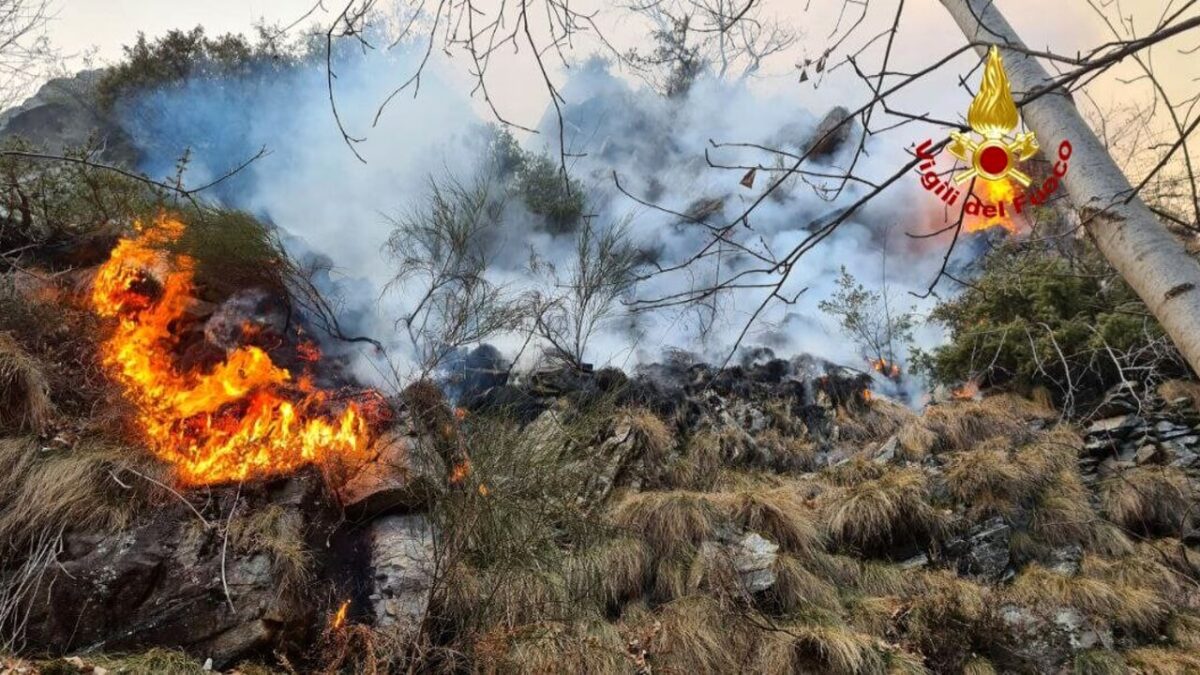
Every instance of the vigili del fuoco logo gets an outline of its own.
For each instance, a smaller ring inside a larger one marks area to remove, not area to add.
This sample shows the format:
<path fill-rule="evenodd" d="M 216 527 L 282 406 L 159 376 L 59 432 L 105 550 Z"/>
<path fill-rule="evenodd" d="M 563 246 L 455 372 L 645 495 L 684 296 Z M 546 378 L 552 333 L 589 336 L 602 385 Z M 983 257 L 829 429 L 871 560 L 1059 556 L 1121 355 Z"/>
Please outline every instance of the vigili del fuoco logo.
<path fill-rule="evenodd" d="M 1030 189 L 1033 179 L 1020 165 L 1034 156 L 1040 148 L 1034 132 L 1016 133 L 1020 120 L 998 47 L 992 46 L 988 54 L 980 87 L 968 109 L 967 120 L 971 132 L 951 132 L 947 151 L 967 168 L 953 173 L 949 181 L 936 172 L 936 158 L 931 152 L 932 140 L 926 140 L 916 148 L 922 185 L 948 205 L 954 205 L 961 195 L 963 185 L 983 187 L 972 191 L 963 208 L 967 214 L 990 219 L 967 230 L 977 230 L 999 224 L 1015 230 L 1009 214 L 1020 214 L 1030 205 L 1041 205 L 1059 188 L 1061 179 L 1066 175 L 1073 146 L 1065 139 L 1059 143 L 1052 172 L 1040 185 Z"/>

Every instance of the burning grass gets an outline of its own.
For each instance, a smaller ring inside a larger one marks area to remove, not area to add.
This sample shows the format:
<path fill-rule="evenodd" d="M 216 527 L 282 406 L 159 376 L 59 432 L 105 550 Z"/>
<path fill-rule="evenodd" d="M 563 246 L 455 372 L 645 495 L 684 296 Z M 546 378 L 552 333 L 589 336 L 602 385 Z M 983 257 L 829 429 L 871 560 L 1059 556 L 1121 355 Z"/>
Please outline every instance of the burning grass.
<path fill-rule="evenodd" d="M 185 238 L 188 229 L 183 223 L 164 215 L 140 228 L 134 237 L 122 239 L 96 275 L 91 300 L 98 315 L 115 319 L 115 327 L 100 349 L 103 363 L 138 408 L 137 421 L 152 452 L 175 468 L 180 480 L 187 484 L 214 483 L 282 473 L 334 456 L 343 461 L 365 460 L 369 435 L 364 415 L 355 403 L 346 404 L 339 413 L 332 413 L 328 393 L 315 389 L 280 366 L 259 346 L 236 346 L 208 371 L 179 369 L 175 351 L 180 341 L 179 326 L 193 301 L 197 260 L 186 254 L 169 252 L 169 248 Z"/>

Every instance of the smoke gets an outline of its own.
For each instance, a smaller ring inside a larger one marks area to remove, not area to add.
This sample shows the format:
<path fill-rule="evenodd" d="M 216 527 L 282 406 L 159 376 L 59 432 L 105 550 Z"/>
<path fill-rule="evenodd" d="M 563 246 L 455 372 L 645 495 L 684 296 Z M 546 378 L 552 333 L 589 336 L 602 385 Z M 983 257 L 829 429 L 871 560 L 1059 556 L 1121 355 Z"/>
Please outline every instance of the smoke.
<path fill-rule="evenodd" d="M 386 288 L 398 270 L 384 250 L 395 216 L 415 207 L 427 193 L 429 176 L 456 176 L 465 180 L 479 172 L 490 138 L 489 123 L 459 84 L 430 64 L 422 77 L 419 96 L 396 98 L 372 128 L 369 121 L 403 74 L 412 72 L 421 54 L 400 52 L 339 57 L 335 85 L 337 108 L 350 133 L 369 137 L 357 146 L 367 163 L 352 154 L 332 117 L 324 63 L 220 79 L 205 77 L 146 93 L 122 104 L 122 121 L 143 154 L 143 169 L 151 176 L 173 175 L 178 157 L 187 153 L 186 178 L 192 186 L 217 178 L 264 146 L 270 153 L 215 188 L 210 195 L 226 205 L 250 212 L 278 226 L 291 253 L 301 260 L 320 257 L 333 265 L 322 285 L 339 310 L 343 327 L 382 341 L 399 372 L 413 364 L 412 345 L 394 323 L 413 309 L 424 289 L 417 285 Z M 744 172 L 708 167 L 705 150 L 722 166 L 753 165 L 773 160 L 751 147 L 713 149 L 711 141 L 750 143 L 801 153 L 826 110 L 808 110 L 789 92 L 763 93 L 745 83 L 700 79 L 684 98 L 668 99 L 613 74 L 603 61 L 593 60 L 573 69 L 562 90 L 570 171 L 583 182 L 597 227 L 626 222 L 633 242 L 647 259 L 664 267 L 690 259 L 711 239 L 710 230 L 668 212 L 691 213 L 704 206 L 709 224 L 724 225 L 760 198 L 771 177 L 761 171 L 752 189 L 739 184 Z M 908 293 L 923 292 L 940 267 L 942 250 L 930 240 L 913 240 L 904 232 L 928 230 L 943 218 L 914 178 L 895 182 L 799 261 L 779 295 L 795 302 L 772 302 L 741 342 L 769 347 L 782 356 L 803 352 L 860 367 L 863 355 L 816 306 L 832 294 L 842 266 L 870 288 L 887 287 L 900 310 L 926 311 L 931 306 Z M 711 306 L 686 306 L 616 317 L 604 324 L 587 349 L 588 362 L 625 367 L 661 359 L 665 349 L 684 349 L 721 362 L 770 289 L 746 288 L 719 295 Z M 831 202 L 795 177 L 733 231 L 738 241 L 766 256 L 785 254 L 824 220 L 858 200 L 869 187 L 853 181 Z M 558 232 L 518 203 L 503 210 L 489 256 L 489 277 L 513 292 L 548 285 L 529 271 L 530 251 L 560 271 L 572 267 L 577 231 Z M 637 298 L 669 297 L 762 263 L 726 252 L 674 273 L 653 276 L 634 287 Z M 871 137 L 855 172 L 869 180 L 884 179 L 910 158 L 903 143 Z M 548 151 L 557 163 L 557 118 L 549 108 L 537 134 L 521 140 L 527 149 Z M 805 165 L 810 171 L 836 173 L 851 160 L 856 136 L 830 156 Z M 357 364 L 358 375 L 376 381 L 390 369 L 366 348 Z M 517 356 L 525 337 L 514 332 L 492 341 L 508 359 Z M 927 347 L 941 339 L 936 329 L 920 328 L 916 342 Z M 647 207 L 616 190 L 614 173 L 627 191 L 662 208 Z M 752 275 L 747 284 L 764 284 L 772 278 Z M 830 187 L 831 179 L 807 178 L 807 182 Z"/>

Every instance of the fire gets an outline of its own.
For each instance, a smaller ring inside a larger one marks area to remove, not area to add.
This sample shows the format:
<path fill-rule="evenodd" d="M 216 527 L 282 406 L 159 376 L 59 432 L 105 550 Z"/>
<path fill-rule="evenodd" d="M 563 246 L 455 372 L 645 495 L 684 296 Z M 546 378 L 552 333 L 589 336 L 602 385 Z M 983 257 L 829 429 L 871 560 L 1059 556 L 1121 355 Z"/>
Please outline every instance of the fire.
<path fill-rule="evenodd" d="M 306 376 L 297 383 L 287 369 L 277 366 L 266 351 L 256 346 L 238 346 L 208 372 L 180 372 L 174 359 L 179 341 L 174 329 L 191 303 L 195 262 L 189 256 L 167 252 L 164 247 L 184 234 L 184 223 L 162 215 L 150 228 L 139 225 L 137 235 L 120 240 L 96 276 L 91 301 L 97 314 L 117 320 L 112 334 L 101 344 L 101 361 L 138 409 L 138 421 L 151 452 L 174 466 L 181 482 L 188 485 L 217 483 L 284 473 L 334 456 L 351 461 L 365 459 L 369 437 L 366 419 L 358 405 L 351 402 L 338 414 L 328 413 L 328 393 L 314 388 Z"/>
<path fill-rule="evenodd" d="M 331 621 L 331 628 L 336 630 L 342 627 L 345 623 L 350 602 L 349 600 L 345 600 L 339 607 Z"/>
<path fill-rule="evenodd" d="M 861 392 L 862 398 L 864 403 L 869 403 L 874 400 L 874 396 L 873 392 L 869 389 L 865 389 Z"/>
<path fill-rule="evenodd" d="M 997 180 L 976 180 L 976 193 L 983 189 L 981 194 L 972 195 L 967 199 L 979 199 L 983 204 L 998 205 L 1006 205 L 1004 211 L 990 217 L 981 215 L 967 217 L 964 221 L 964 227 L 967 233 L 981 232 L 993 227 L 1002 227 L 1012 234 L 1020 233 L 1020 224 L 1012 217 L 1013 202 L 1018 193 L 1017 189 L 1007 178 Z"/>
<path fill-rule="evenodd" d="M 451 485 L 455 485 L 459 484 L 467 478 L 471 472 L 471 465 L 469 460 L 464 459 L 452 467 L 448 480 Z"/>
<path fill-rule="evenodd" d="M 978 384 L 974 381 L 968 381 L 960 387 L 956 388 L 951 391 L 951 398 L 955 400 L 974 400 L 979 396 L 980 390 Z"/>
<path fill-rule="evenodd" d="M 870 361 L 871 367 L 876 371 L 889 378 L 894 380 L 899 378 L 902 373 L 900 366 L 896 363 L 883 358 Z"/>

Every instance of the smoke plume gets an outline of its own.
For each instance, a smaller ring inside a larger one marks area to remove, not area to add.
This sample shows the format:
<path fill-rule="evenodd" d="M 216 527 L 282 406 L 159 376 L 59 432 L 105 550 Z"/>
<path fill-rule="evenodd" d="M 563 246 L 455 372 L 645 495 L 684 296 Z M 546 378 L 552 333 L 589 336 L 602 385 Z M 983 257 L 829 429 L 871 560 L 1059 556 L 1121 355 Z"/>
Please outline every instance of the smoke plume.
<path fill-rule="evenodd" d="M 454 176 L 466 181 L 481 170 L 494 122 L 473 106 L 464 88 L 430 64 L 423 75 L 419 96 L 394 99 L 372 128 L 369 121 L 401 75 L 415 68 L 418 52 L 344 56 L 336 66 L 335 101 L 350 133 L 369 136 L 358 147 L 365 164 L 349 150 L 331 114 L 324 62 L 267 73 L 221 78 L 203 77 L 143 94 L 121 105 L 123 123 L 143 153 L 145 171 L 152 176 L 171 175 L 186 151 L 188 183 L 198 185 L 221 175 L 264 146 L 270 153 L 209 193 L 225 205 L 253 213 L 278 227 L 291 254 L 301 260 L 322 257 L 333 267 L 322 283 L 348 329 L 380 340 L 400 372 L 413 363 L 412 346 L 394 322 L 411 311 L 424 289 L 390 284 L 398 269 L 384 251 L 395 218 L 421 202 L 432 177 Z M 572 69 L 563 89 L 569 168 L 586 189 L 589 213 L 599 228 L 623 222 L 647 264 L 667 267 L 696 255 L 712 236 L 710 230 L 671 213 L 705 212 L 707 222 L 723 226 L 760 197 L 771 178 L 763 171 L 751 188 L 741 184 L 744 172 L 709 167 L 704 155 L 707 147 L 715 164 L 746 167 L 774 160 L 751 147 L 712 148 L 711 141 L 756 144 L 801 153 L 825 111 L 805 109 L 789 91 L 764 92 L 748 83 L 701 78 L 684 97 L 670 99 L 613 73 L 603 61 L 593 60 Z M 904 233 L 927 230 L 942 219 L 915 179 L 896 182 L 802 259 L 779 295 L 798 298 L 793 304 L 774 302 L 745 336 L 744 346 L 767 346 L 783 356 L 804 352 L 861 368 L 863 356 L 816 305 L 830 296 L 843 266 L 871 289 L 886 285 L 901 308 L 928 309 L 907 291 L 924 291 L 940 265 L 941 251 Z M 769 289 L 747 288 L 719 295 L 713 307 L 685 306 L 638 314 L 620 313 L 604 323 L 584 355 L 592 364 L 627 367 L 661 358 L 665 349 L 684 349 L 716 362 L 724 358 Z M 747 226 L 735 229 L 738 240 L 760 252 L 784 255 L 822 220 L 860 198 L 866 186 L 852 182 L 832 201 L 818 193 L 834 179 L 795 178 L 756 208 Z M 488 254 L 490 278 L 511 292 L 547 286 L 529 270 L 530 252 L 562 271 L 573 265 L 576 231 L 559 231 L 518 203 L 511 203 L 500 213 Z M 651 276 L 634 287 L 634 298 L 667 297 L 732 274 L 753 261 L 731 255 L 706 259 L 682 272 Z M 910 157 L 903 146 L 871 138 L 855 172 L 868 179 L 885 178 Z M 527 150 L 547 152 L 558 163 L 558 119 L 549 108 L 537 134 L 518 137 Z M 858 139 L 853 135 L 831 155 L 805 165 L 810 171 L 836 174 L 850 162 Z M 390 371 L 366 348 L 356 372 L 370 380 Z M 492 341 L 507 358 L 517 356 L 525 337 L 515 332 Z M 940 338 L 936 330 L 919 329 L 917 343 L 928 345 Z M 654 208 L 627 197 L 616 188 L 614 174 L 626 190 Z"/>

